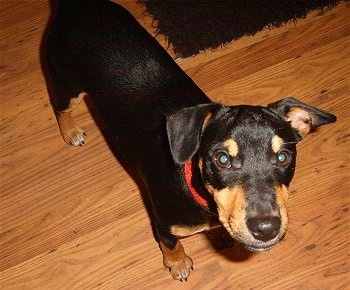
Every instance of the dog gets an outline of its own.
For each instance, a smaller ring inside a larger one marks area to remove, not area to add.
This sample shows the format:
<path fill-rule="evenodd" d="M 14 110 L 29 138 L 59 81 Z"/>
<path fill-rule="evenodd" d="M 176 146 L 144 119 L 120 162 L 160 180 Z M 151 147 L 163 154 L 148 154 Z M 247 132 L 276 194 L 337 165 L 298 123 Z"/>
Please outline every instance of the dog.
<path fill-rule="evenodd" d="M 337 121 L 334 115 L 291 98 L 282 99 L 265 107 L 248 105 L 228 106 L 211 101 L 205 94 L 179 67 L 176 63 L 151 35 L 147 33 L 128 11 L 113 2 L 105 1 L 67 1 L 60 1 L 57 13 L 48 34 L 46 49 L 46 57 L 52 104 L 63 139 L 73 146 L 85 145 L 85 133 L 73 120 L 71 113 L 87 94 L 113 141 L 112 146 L 135 171 L 147 189 L 153 208 L 155 235 L 163 255 L 164 266 L 169 268 L 173 278 L 180 281 L 187 280 L 193 266 L 192 260 L 185 252 L 180 239 L 221 225 L 235 241 L 241 243 L 250 251 L 265 251 L 276 245 L 285 236 L 288 220 L 286 206 L 288 195 L 288 188 L 294 173 L 296 162 L 296 144 L 316 127 Z"/>

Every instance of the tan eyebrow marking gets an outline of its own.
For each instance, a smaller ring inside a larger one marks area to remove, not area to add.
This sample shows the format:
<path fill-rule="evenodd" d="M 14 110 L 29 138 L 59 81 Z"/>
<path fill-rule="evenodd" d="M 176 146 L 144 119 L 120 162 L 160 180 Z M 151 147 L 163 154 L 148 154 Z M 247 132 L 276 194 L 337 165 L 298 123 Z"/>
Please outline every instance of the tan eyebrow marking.
<path fill-rule="evenodd" d="M 278 153 L 280 150 L 283 143 L 282 137 L 281 139 L 280 137 L 276 135 L 272 138 L 271 143 L 273 152 Z"/>
<path fill-rule="evenodd" d="M 232 139 L 228 139 L 228 140 L 224 142 L 224 146 L 225 146 L 229 154 L 233 157 L 237 156 L 238 152 L 238 145 L 236 141 Z"/>

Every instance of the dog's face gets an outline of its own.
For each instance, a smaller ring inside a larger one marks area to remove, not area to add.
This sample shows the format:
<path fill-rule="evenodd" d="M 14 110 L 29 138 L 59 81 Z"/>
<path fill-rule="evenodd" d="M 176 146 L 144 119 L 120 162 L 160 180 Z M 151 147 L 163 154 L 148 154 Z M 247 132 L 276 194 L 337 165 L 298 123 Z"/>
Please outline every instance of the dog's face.
<path fill-rule="evenodd" d="M 269 112 L 264 108 L 243 106 L 241 107 L 225 107 L 218 110 L 203 132 L 201 143 L 198 153 L 198 164 L 204 185 L 216 202 L 220 220 L 231 235 L 252 250 L 265 250 L 275 244 L 284 236 L 287 224 L 286 202 L 288 197 L 287 188 L 293 176 L 295 164 L 297 135 L 285 121 Z"/>
<path fill-rule="evenodd" d="M 175 161 L 180 164 L 191 158 L 196 161 L 205 187 L 215 201 L 220 220 L 232 237 L 245 245 L 250 251 L 261 251 L 269 249 L 282 239 L 285 234 L 288 220 L 286 208 L 286 204 L 288 197 L 288 187 L 294 173 L 296 157 L 296 144 L 305 135 L 315 127 L 335 121 L 335 116 L 308 106 L 294 99 L 286 99 L 266 107 L 246 106 L 227 107 L 216 105 L 206 105 L 185 109 L 169 117 L 167 126 L 170 146 Z"/>

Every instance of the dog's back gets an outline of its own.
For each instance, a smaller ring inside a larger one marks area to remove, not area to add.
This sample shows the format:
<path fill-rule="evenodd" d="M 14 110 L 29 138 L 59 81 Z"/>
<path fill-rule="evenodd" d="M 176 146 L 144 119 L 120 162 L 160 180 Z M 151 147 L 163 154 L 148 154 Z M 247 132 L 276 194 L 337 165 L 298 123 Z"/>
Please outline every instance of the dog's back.
<path fill-rule="evenodd" d="M 113 2 L 101 0 L 93 1 L 77 1 L 61 0 L 52 27 L 49 31 L 46 51 L 48 70 L 51 77 L 50 83 L 52 87 L 52 100 L 63 137 L 67 143 L 77 146 L 85 144 L 85 133 L 73 121 L 70 114 L 86 94 L 90 97 L 94 109 L 108 128 L 109 135 L 118 140 L 119 151 L 126 155 L 137 164 L 146 163 L 141 160 L 146 158 L 144 152 L 154 152 L 160 156 L 170 156 L 165 128 L 166 116 L 182 108 L 211 102 L 198 86 L 184 73 L 169 55 L 161 46 L 134 18 L 128 11 Z"/>
<path fill-rule="evenodd" d="M 122 111 L 126 111 L 130 103 L 134 109 L 128 113 L 134 113 L 140 118 L 140 112 L 135 112 L 138 106 L 152 106 L 152 112 L 167 113 L 172 106 L 175 111 L 181 107 L 210 102 L 190 78 L 186 76 L 159 44 L 140 26 L 130 13 L 120 6 L 108 1 L 65 1 L 60 2 L 53 28 L 49 34 L 48 45 L 48 65 L 55 74 L 60 74 L 67 86 L 75 88 L 76 92 L 68 92 L 69 98 L 83 91 L 89 94 L 92 99 L 99 98 L 98 103 L 114 110 L 116 103 L 126 104 Z M 166 106 L 160 107 L 166 102 Z"/>

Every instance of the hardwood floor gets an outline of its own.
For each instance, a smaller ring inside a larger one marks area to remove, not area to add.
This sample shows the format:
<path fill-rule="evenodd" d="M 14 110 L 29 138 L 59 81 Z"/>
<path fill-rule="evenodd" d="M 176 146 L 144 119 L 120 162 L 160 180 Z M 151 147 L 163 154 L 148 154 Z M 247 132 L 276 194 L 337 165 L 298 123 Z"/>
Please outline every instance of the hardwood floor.
<path fill-rule="evenodd" d="M 245 37 L 215 51 L 206 52 L 194 57 L 178 60 L 179 64 L 213 100 L 229 105 L 244 103 L 265 105 L 289 95 L 334 113 L 339 118 L 335 124 L 325 126 L 309 136 L 298 145 L 298 166 L 292 183 L 288 208 L 290 221 L 286 237 L 277 247 L 266 253 L 251 254 L 237 246 L 233 249 L 217 252 L 212 248 L 204 235 L 198 234 L 183 240 L 186 251 L 194 261 L 194 270 L 186 283 L 174 281 L 163 266 L 161 253 L 153 237 L 149 218 L 137 186 L 114 158 L 93 120 L 85 104 L 78 108 L 74 117 L 88 134 L 87 145 L 82 148 L 67 147 L 61 137 L 49 101 L 46 85 L 40 63 L 39 47 L 50 13 L 50 5 L 45 1 L 2 1 L 0 2 L 1 62 L 1 129 L 0 260 L 0 289 L 350 289 L 349 261 L 350 247 L 349 191 L 350 61 L 350 2 L 345 2 L 321 14 L 314 13 L 307 18 L 280 28 L 263 31 L 251 37 Z M 126 7 L 151 31 L 150 19 L 142 14 L 144 8 L 131 1 L 119 1 Z"/>

